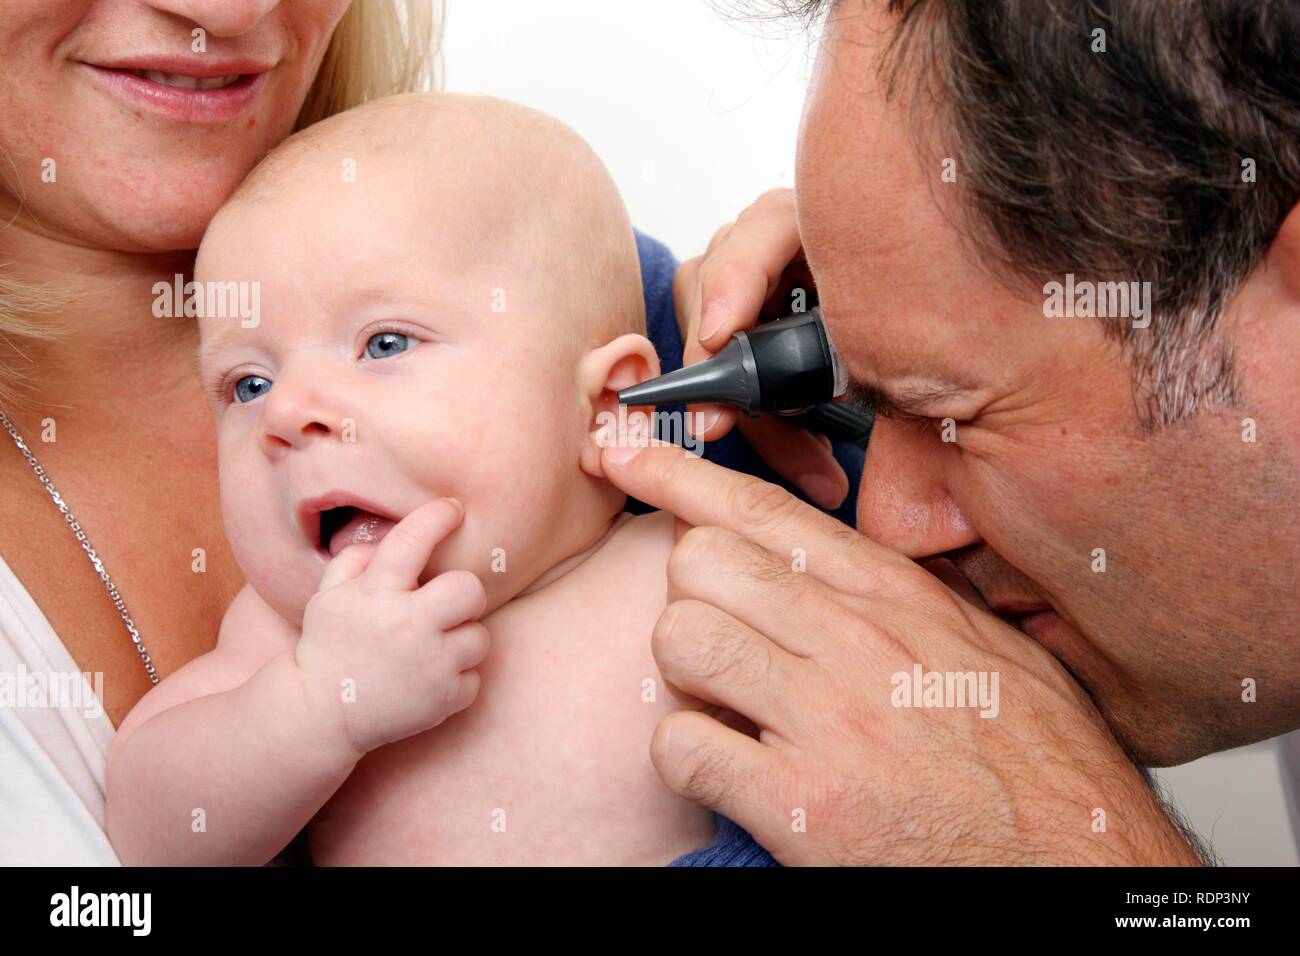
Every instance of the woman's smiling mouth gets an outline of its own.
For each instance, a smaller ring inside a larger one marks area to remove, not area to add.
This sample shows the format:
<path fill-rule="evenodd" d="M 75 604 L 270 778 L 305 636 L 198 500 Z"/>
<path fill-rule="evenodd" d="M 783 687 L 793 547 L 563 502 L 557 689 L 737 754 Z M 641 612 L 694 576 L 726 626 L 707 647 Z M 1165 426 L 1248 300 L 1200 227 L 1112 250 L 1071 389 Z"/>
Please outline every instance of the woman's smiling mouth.
<path fill-rule="evenodd" d="M 102 86 L 134 107 L 148 109 L 172 119 L 200 123 L 221 123 L 236 118 L 253 106 L 273 65 L 250 60 L 180 57 L 134 57 L 100 63 L 83 60 L 76 61 Z"/>
<path fill-rule="evenodd" d="M 233 84 L 243 78 L 246 74 L 235 74 L 211 78 L 202 78 L 180 74 L 167 74 L 160 71 L 131 69 L 125 72 L 162 85 L 176 88 L 196 90 L 208 90 L 224 88 Z"/>

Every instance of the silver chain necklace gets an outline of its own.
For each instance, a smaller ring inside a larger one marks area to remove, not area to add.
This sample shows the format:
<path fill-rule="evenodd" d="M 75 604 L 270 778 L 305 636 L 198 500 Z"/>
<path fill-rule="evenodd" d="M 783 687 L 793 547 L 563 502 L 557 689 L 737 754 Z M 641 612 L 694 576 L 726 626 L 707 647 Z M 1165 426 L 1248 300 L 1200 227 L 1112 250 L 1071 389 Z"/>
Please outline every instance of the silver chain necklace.
<path fill-rule="evenodd" d="M 152 684 L 157 684 L 159 680 L 155 667 L 123 600 L 107 571 L 78 522 L 25 442 L 3 410 L 0 410 L 0 420 L 31 467 L 81 545 L 107 590 L 128 631 Z"/>

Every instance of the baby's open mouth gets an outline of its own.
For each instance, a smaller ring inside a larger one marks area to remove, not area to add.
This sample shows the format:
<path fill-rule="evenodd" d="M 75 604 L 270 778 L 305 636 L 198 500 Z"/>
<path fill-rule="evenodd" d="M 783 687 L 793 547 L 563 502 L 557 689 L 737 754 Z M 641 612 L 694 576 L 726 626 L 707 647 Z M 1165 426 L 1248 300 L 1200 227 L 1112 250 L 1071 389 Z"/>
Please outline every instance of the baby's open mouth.
<path fill-rule="evenodd" d="M 319 547 L 333 556 L 349 545 L 360 543 L 376 544 L 396 525 L 394 520 L 352 506 L 343 506 L 320 511 Z"/>

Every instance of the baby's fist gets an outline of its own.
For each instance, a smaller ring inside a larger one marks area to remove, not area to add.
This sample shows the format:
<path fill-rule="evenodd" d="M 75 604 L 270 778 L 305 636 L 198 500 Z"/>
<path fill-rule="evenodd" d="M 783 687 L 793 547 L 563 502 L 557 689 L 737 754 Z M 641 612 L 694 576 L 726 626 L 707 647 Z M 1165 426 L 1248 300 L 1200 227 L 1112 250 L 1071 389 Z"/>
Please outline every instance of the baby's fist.
<path fill-rule="evenodd" d="M 474 669 L 485 658 L 489 647 L 488 631 L 477 621 L 487 602 L 481 581 L 469 571 L 450 570 L 419 586 L 418 579 L 436 545 L 460 524 L 464 513 L 455 499 L 439 499 L 409 513 L 376 545 L 362 544 L 345 547 L 328 565 L 319 590 L 306 607 L 296 659 L 307 684 L 328 717 L 359 756 L 380 746 L 428 730 L 473 703 L 480 680 Z"/>

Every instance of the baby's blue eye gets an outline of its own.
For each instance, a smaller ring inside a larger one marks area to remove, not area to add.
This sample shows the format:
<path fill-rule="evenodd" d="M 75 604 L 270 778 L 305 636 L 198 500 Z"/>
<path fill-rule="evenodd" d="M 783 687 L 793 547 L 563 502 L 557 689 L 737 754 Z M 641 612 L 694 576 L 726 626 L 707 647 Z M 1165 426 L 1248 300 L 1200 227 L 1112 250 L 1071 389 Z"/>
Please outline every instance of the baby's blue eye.
<path fill-rule="evenodd" d="M 258 375 L 249 375 L 241 378 L 234 384 L 234 393 L 238 402 L 243 403 L 252 401 L 270 390 L 272 383 L 269 379 Z"/>
<path fill-rule="evenodd" d="M 386 331 L 371 336 L 367 343 L 366 352 L 369 357 L 377 359 L 388 357 L 406 351 L 409 346 L 409 337 L 404 334 L 390 331 Z"/>

